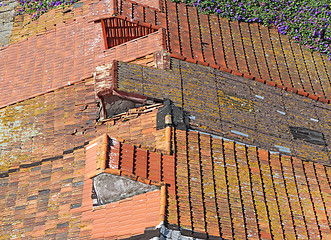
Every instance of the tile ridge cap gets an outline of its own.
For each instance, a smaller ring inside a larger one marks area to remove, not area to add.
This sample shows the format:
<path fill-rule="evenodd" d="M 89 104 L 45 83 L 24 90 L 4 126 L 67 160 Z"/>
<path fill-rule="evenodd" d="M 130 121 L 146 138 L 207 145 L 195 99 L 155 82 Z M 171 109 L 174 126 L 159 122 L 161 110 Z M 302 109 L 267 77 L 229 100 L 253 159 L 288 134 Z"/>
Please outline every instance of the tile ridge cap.
<path fill-rule="evenodd" d="M 122 169 L 119 169 L 107 168 L 103 171 L 101 172 L 106 173 L 118 176 L 126 177 L 131 179 L 132 180 L 146 184 L 151 185 L 161 186 L 165 186 L 166 184 L 165 182 L 161 181 L 157 181 L 142 177 L 141 177 L 138 175 L 134 174 Z"/>
<path fill-rule="evenodd" d="M 165 12 L 163 12 L 160 10 L 156 8 L 150 6 L 146 4 L 139 3 L 132 0 L 123 0 L 127 2 L 131 2 L 133 4 L 140 6 L 145 7 L 158 12 L 160 13 L 164 13 L 165 15 Z"/>
<path fill-rule="evenodd" d="M 224 66 L 213 64 L 208 63 L 204 61 L 199 61 L 192 58 L 188 58 L 184 56 L 179 54 L 171 53 L 170 56 L 171 57 L 182 60 L 188 62 L 197 64 L 207 66 L 236 75 L 240 77 L 248 78 L 248 79 L 260 82 L 267 85 L 271 86 L 290 92 L 309 98 L 316 101 L 328 104 L 331 104 L 331 98 L 323 97 L 312 93 L 308 93 L 303 89 L 298 89 L 288 86 L 282 84 L 278 84 L 272 81 L 266 80 L 253 76 L 254 75 L 238 72 L 240 71 L 230 69 Z"/>
<path fill-rule="evenodd" d="M 194 132 L 201 134 L 208 135 L 211 137 L 220 139 L 224 142 L 233 142 L 233 144 L 244 145 L 242 146 L 248 147 L 252 147 L 256 149 L 258 151 L 267 151 L 269 155 L 270 154 L 276 154 L 280 156 L 285 156 L 293 158 L 295 158 L 301 161 L 310 162 L 321 165 L 321 166 L 330 167 L 331 167 L 331 164 L 313 161 L 307 159 L 303 159 L 297 156 L 290 153 L 281 152 L 279 151 L 261 147 L 261 146 L 254 145 L 247 143 L 241 142 L 235 139 L 232 139 L 226 136 L 224 136 L 218 135 L 214 133 L 206 132 L 194 129 L 190 129 L 187 131 Z"/>

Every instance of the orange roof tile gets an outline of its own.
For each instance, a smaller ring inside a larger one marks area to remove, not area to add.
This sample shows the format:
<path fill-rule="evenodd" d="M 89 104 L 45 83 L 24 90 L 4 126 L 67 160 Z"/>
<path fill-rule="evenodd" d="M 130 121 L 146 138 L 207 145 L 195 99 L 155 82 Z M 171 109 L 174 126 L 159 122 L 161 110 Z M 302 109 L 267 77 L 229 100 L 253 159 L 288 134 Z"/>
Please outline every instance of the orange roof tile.
<path fill-rule="evenodd" d="M 132 70 L 118 84 L 120 90 L 129 90 L 130 86 L 140 87 L 138 93 L 159 98 L 168 97 L 192 113 L 192 121 L 197 129 L 211 131 L 221 128 L 229 137 L 255 142 L 245 136 L 255 134 L 255 129 L 239 132 L 245 127 L 237 124 L 251 124 L 256 116 L 266 125 L 258 125 L 266 134 L 255 138 L 275 144 L 274 135 L 287 129 L 287 125 L 273 123 L 282 118 L 285 104 L 288 111 L 287 124 L 301 123 L 324 130 L 328 144 L 330 134 L 328 122 L 329 107 L 289 93 L 276 94 L 277 89 L 258 88 L 260 82 L 329 104 L 331 66 L 323 54 L 309 52 L 276 31 L 257 24 L 232 22 L 214 15 L 206 16 L 183 4 L 166 1 L 160 6 L 147 7 L 142 0 L 138 5 L 129 0 L 123 0 L 117 8 L 111 0 L 109 9 L 102 1 L 92 5 L 85 1 L 83 9 L 72 11 L 76 21 L 70 21 L 58 11 L 52 11 L 39 21 L 48 22 L 48 18 L 55 18 L 44 34 L 39 28 L 27 39 L 0 49 L 0 108 L 1 129 L 0 133 L 2 156 L 0 174 L 0 228 L 3 238 L 22 237 L 81 238 L 123 238 L 141 234 L 149 227 L 154 227 L 162 221 L 167 206 L 167 222 L 192 234 L 203 233 L 207 237 L 281 239 L 330 238 L 330 183 L 331 169 L 328 165 L 328 149 L 298 142 L 292 153 L 318 162 L 309 161 L 196 131 L 173 130 L 173 155 L 165 154 L 165 130 L 156 130 L 157 108 L 123 115 L 94 125 L 97 111 L 96 100 L 91 79 L 81 80 L 91 76 L 96 66 L 115 60 L 130 61 L 167 48 L 175 58 L 219 69 L 233 75 L 221 75 L 227 80 L 220 84 L 215 82 L 215 77 L 221 76 L 220 72 L 208 69 L 207 73 L 196 65 L 172 60 L 171 74 L 155 69 L 149 72 L 142 67 L 131 65 Z M 168 191 L 165 197 L 165 188 L 92 209 L 92 177 L 103 172 L 124 176 L 149 184 L 168 183 Z M 119 18 L 161 26 L 167 30 L 167 35 L 160 31 L 145 38 L 107 50 L 103 49 L 100 23 L 93 21 L 110 15 L 119 10 Z M 226 93 L 227 88 L 241 96 L 255 95 L 254 104 L 262 108 L 261 98 L 270 100 L 280 117 L 275 117 L 265 112 L 253 117 L 249 114 L 253 100 L 243 100 Z M 104 133 L 126 140 L 97 139 L 86 146 L 87 142 Z M 242 82 L 241 76 L 257 81 L 249 87 Z M 287 150 L 293 145 L 284 140 L 289 145 L 277 147 Z M 139 72 L 143 72 L 141 81 L 136 79 Z M 309 119 L 320 124 L 315 125 L 305 120 Z M 314 106 L 314 111 L 306 112 L 310 106 Z M 220 116 L 227 121 L 220 124 Z M 231 119 L 236 120 L 235 131 Z M 239 88 L 232 80 L 241 83 Z M 203 84 L 195 79 L 204 79 Z M 64 19 L 68 22 L 60 23 Z"/>
<path fill-rule="evenodd" d="M 311 163 L 287 156 L 202 133 L 191 131 L 185 132 L 176 129 L 176 186 L 177 204 L 170 205 L 168 220 L 172 224 L 177 224 L 181 227 L 200 232 L 207 232 L 214 236 L 220 236 L 227 239 L 236 238 L 306 238 L 307 236 L 330 237 L 330 227 L 327 223 L 330 217 L 327 206 L 325 195 L 330 193 L 330 186 L 324 188 L 320 187 L 327 182 L 326 173 L 329 168 L 317 163 Z M 174 215 L 178 211 L 179 219 Z"/>
<path fill-rule="evenodd" d="M 165 196 L 166 192 L 164 184 L 160 190 L 153 191 L 138 195 L 112 203 L 107 204 L 105 207 L 98 207 L 92 212 L 92 201 L 87 195 L 84 199 L 81 210 L 91 213 L 89 217 L 84 220 L 88 224 L 88 220 L 92 220 L 91 226 L 92 230 L 91 234 L 92 238 L 112 237 L 121 238 L 143 234 L 146 228 L 154 227 L 164 220 L 166 203 Z M 122 143 L 114 138 L 110 138 L 105 134 L 93 140 L 86 146 L 86 161 L 85 172 L 86 180 L 84 184 L 84 191 L 90 194 L 92 186 L 91 178 L 102 172 L 125 176 L 137 181 L 147 184 L 162 184 L 164 183 L 149 180 L 145 177 L 149 176 L 150 171 L 147 171 L 150 152 L 128 144 Z M 109 165 L 102 169 L 98 170 L 98 165 L 100 156 L 107 156 L 106 161 Z M 163 179 L 161 169 L 158 169 L 159 179 Z M 175 175 L 173 174 L 173 180 L 168 182 L 174 185 L 174 179 Z M 173 156 L 171 161 L 175 162 Z M 107 149 L 103 146 L 107 144 Z M 158 154 L 162 160 L 162 155 Z M 111 164 L 115 162 L 119 165 Z M 172 164 L 173 168 L 174 173 L 174 164 Z M 169 187 L 174 188 L 174 186 Z"/>

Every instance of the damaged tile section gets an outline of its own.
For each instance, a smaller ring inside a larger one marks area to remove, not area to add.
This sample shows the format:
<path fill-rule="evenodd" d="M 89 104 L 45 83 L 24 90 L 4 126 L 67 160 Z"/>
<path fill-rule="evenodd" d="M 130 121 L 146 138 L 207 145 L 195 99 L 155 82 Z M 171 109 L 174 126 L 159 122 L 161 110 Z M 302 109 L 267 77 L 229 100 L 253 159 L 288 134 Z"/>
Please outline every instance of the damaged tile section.
<path fill-rule="evenodd" d="M 323 133 L 309 129 L 300 127 L 291 127 L 290 125 L 290 130 L 295 140 L 296 139 L 300 139 L 310 143 L 318 145 L 325 146 L 326 144 L 323 134 Z"/>
<path fill-rule="evenodd" d="M 175 189 L 175 165 L 174 156 L 168 156 L 145 150 L 110 137 L 105 134 L 93 140 L 86 147 L 86 159 L 84 189 L 82 207 L 82 221 L 87 227 L 87 233 L 83 231 L 81 236 L 92 236 L 93 239 L 98 238 L 111 238 L 122 239 L 137 235 L 142 236 L 153 234 L 160 234 L 156 227 L 165 221 L 165 217 L 167 202 L 167 192 L 171 193 L 174 197 Z"/>
<path fill-rule="evenodd" d="M 93 178 L 93 184 L 99 203 L 102 205 L 109 203 L 116 202 L 123 199 L 129 198 L 133 196 L 160 189 L 160 187 L 154 185 L 150 185 L 135 181 L 126 177 L 113 175 L 106 173 L 102 173 Z"/>
<path fill-rule="evenodd" d="M 140 146 L 144 149 L 154 151 L 161 153 L 165 153 L 167 152 L 165 139 L 166 129 L 161 129 L 157 130 L 157 118 L 158 110 L 163 104 L 155 104 L 132 109 L 128 110 L 126 113 L 120 114 L 108 119 L 98 122 L 97 127 L 97 133 L 100 135 L 106 132 L 110 135 L 115 136 L 119 139 L 125 139 L 125 143 L 128 143 L 133 145 Z"/>

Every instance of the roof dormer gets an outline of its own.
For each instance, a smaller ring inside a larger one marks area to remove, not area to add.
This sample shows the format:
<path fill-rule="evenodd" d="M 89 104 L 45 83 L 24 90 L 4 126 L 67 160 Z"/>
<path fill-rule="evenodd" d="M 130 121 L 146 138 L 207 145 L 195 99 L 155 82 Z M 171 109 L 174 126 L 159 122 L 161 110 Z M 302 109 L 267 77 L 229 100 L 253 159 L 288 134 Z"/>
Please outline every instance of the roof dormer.
<path fill-rule="evenodd" d="M 105 48 L 108 49 L 130 41 L 147 35 L 155 32 L 160 28 L 146 23 L 131 22 L 125 19 L 114 17 L 110 17 L 112 18 L 101 19 L 101 22 L 103 30 L 103 34 L 105 41 Z"/>

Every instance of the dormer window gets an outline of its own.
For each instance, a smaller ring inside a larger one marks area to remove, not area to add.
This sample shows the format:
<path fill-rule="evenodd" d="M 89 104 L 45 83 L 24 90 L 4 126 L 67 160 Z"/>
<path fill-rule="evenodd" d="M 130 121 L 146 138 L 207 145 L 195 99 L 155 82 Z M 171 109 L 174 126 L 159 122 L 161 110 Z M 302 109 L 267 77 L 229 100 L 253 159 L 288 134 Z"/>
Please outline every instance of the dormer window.
<path fill-rule="evenodd" d="M 131 22 L 120 18 L 112 17 L 114 18 L 101 19 L 102 29 L 103 27 L 103 33 L 105 41 L 105 45 L 106 49 L 108 49 L 124 43 L 132 40 L 138 38 L 148 35 L 148 34 L 156 32 L 158 28 L 146 23 L 139 23 Z"/>

